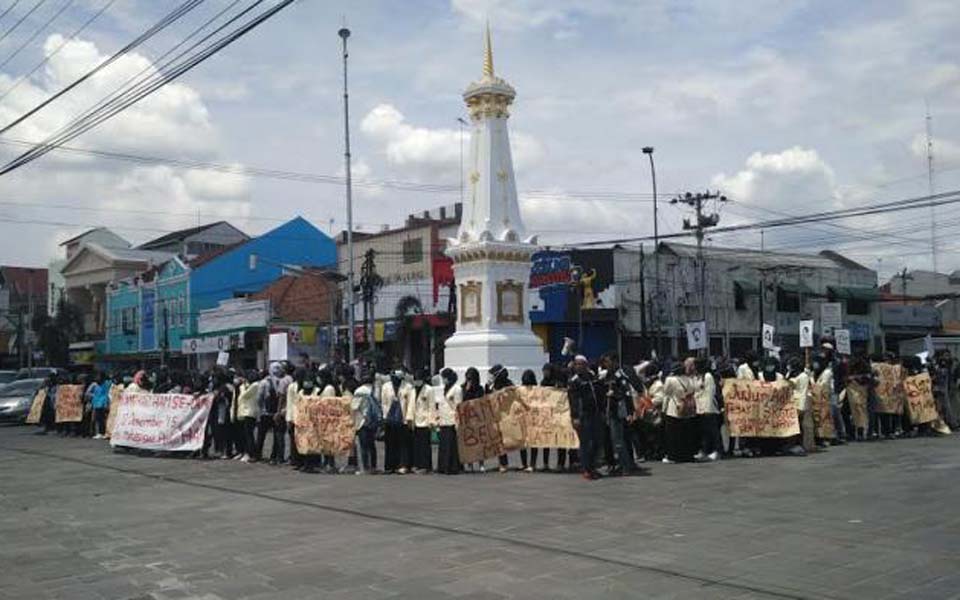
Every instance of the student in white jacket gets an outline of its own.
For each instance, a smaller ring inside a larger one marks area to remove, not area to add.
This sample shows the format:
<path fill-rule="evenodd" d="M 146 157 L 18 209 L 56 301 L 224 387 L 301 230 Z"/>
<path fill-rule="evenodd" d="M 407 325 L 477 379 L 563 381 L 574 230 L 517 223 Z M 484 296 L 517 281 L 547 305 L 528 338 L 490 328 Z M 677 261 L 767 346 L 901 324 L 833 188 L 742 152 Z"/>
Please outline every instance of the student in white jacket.
<path fill-rule="evenodd" d="M 696 376 L 695 358 L 690 357 L 683 362 L 680 372 L 667 377 L 660 393 L 652 401 L 663 411 L 665 422 L 664 434 L 666 447 L 666 455 L 663 459 L 663 463 L 684 462 L 691 462 L 698 446 L 699 434 L 697 427 L 696 397 L 702 385 Z"/>
<path fill-rule="evenodd" d="M 456 432 L 456 415 L 457 407 L 462 400 L 462 391 L 461 386 L 457 384 L 457 375 L 452 369 L 446 368 L 440 373 L 443 384 L 442 390 L 435 390 L 435 422 L 439 432 L 439 441 L 437 467 L 437 473 L 451 475 L 460 473 L 461 468 L 458 450 L 458 444 Z"/>
<path fill-rule="evenodd" d="M 429 382 L 430 374 L 428 369 L 422 369 L 415 378 L 406 416 L 408 426 L 412 426 L 414 439 L 413 456 L 413 463 L 414 471 L 418 473 L 427 473 L 433 471 L 433 464 L 431 440 L 431 431 L 435 422 L 434 413 L 434 389 Z"/>
<path fill-rule="evenodd" d="M 381 386 L 380 397 L 384 419 L 384 444 L 385 450 L 384 469 L 385 473 L 407 473 L 411 466 L 411 457 L 409 451 L 412 445 L 412 431 L 406 424 L 406 416 L 405 411 L 408 398 L 410 385 L 405 379 L 405 373 L 401 370 L 395 370 Z"/>
<path fill-rule="evenodd" d="M 697 417 L 699 424 L 701 436 L 701 446 L 694 459 L 699 461 L 704 460 L 715 461 L 719 459 L 722 451 L 722 439 L 720 431 L 721 422 L 719 406 L 717 400 L 717 385 L 714 375 L 710 372 L 708 359 L 697 359 L 696 364 L 697 374 L 700 384 L 696 395 Z"/>

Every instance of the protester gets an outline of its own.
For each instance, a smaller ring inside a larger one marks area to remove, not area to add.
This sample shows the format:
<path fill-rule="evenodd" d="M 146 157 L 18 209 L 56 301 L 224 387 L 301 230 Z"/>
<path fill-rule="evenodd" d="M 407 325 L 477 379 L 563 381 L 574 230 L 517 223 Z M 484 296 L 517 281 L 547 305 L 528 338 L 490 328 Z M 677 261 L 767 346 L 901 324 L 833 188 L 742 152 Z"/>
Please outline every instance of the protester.
<path fill-rule="evenodd" d="M 457 375 L 452 369 L 446 368 L 440 373 L 443 384 L 442 394 L 438 389 L 435 393 L 435 420 L 439 433 L 439 440 L 437 464 L 437 473 L 451 475 L 460 473 L 460 463 L 456 430 L 456 423 L 457 407 L 462 401 L 462 391 L 461 386 L 457 384 Z"/>
<path fill-rule="evenodd" d="M 581 473 L 583 478 L 588 481 L 598 479 L 600 476 L 595 467 L 595 452 L 599 435 L 600 419 L 600 403 L 598 399 L 594 375 L 585 356 L 579 355 L 574 358 L 573 365 L 573 374 L 568 383 L 568 393 L 572 423 L 579 436 L 579 456 L 581 463 Z"/>
<path fill-rule="evenodd" d="M 384 472 L 404 474 L 410 469 L 412 462 L 409 450 L 412 445 L 412 432 L 406 425 L 405 409 L 410 387 L 406 381 L 404 372 L 398 369 L 392 372 L 388 381 L 381 386 L 380 397 L 384 419 L 384 445 L 385 449 Z"/>
<path fill-rule="evenodd" d="M 469 367 L 465 373 L 465 381 L 462 387 L 463 400 L 467 401 L 479 398 L 483 396 L 485 392 L 480 380 L 479 371 L 474 367 Z M 472 471 L 475 469 L 481 473 L 485 472 L 485 464 L 483 460 L 475 464 L 468 465 L 468 469 Z"/>
<path fill-rule="evenodd" d="M 433 413 L 434 408 L 433 389 L 429 384 L 430 374 L 428 369 L 422 369 L 417 375 L 413 383 L 414 390 L 407 417 L 408 424 L 412 425 L 414 434 L 413 459 L 414 471 L 419 474 L 433 472 L 433 461 L 431 441 L 431 429 L 435 420 Z"/>
<path fill-rule="evenodd" d="M 697 414 L 696 397 L 700 392 L 701 382 L 697 380 L 695 359 L 691 357 L 686 359 L 682 364 L 677 366 L 675 373 L 666 378 L 662 391 L 654 400 L 654 404 L 663 410 L 665 417 L 665 432 L 666 454 L 662 460 L 663 463 L 692 462 L 699 440 L 696 418 Z"/>
<path fill-rule="evenodd" d="M 700 431 L 701 441 L 700 447 L 693 459 L 700 461 L 704 460 L 711 461 L 719 460 L 722 450 L 721 423 L 718 399 L 719 391 L 714 377 L 709 368 L 709 362 L 705 357 L 696 361 L 696 375 L 699 381 L 699 388 L 696 394 L 696 408 Z"/>

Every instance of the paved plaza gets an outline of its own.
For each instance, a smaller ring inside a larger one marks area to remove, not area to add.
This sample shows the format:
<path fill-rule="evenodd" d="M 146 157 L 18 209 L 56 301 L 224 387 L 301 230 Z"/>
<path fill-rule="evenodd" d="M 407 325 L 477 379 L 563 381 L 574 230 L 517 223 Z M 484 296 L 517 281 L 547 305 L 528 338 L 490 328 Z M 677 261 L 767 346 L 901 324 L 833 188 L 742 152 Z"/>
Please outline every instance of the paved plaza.
<path fill-rule="evenodd" d="M 34 435 L 32 428 L 2 427 L 0 437 L 0 598 L 172 600 L 178 599 L 457 598 L 461 599 L 626 597 L 712 599 L 847 598 L 960 598 L 960 437 L 855 444 L 804 458 L 739 459 L 700 465 L 650 465 L 649 476 L 586 482 L 572 475 L 514 473 L 455 476 L 358 476 L 302 475 L 289 469 L 227 461 L 202 461 L 114 454 L 104 442 Z"/>

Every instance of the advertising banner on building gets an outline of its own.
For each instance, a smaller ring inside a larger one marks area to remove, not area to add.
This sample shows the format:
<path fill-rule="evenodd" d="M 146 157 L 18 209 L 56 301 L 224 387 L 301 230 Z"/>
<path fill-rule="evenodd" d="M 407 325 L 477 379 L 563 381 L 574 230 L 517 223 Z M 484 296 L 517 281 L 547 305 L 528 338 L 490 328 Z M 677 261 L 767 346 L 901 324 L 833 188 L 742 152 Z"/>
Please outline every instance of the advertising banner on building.
<path fill-rule="evenodd" d="M 197 396 L 185 394 L 158 394 L 125 392 L 121 396 L 117 405 L 110 408 L 117 412 L 110 438 L 110 445 L 158 451 L 194 451 L 202 448 L 207 421 L 213 401 L 213 394 Z"/>
<path fill-rule="evenodd" d="M 842 318 L 842 304 L 834 302 L 825 302 L 820 305 L 821 321 L 822 335 L 833 335 L 834 329 L 839 329 L 843 327 Z"/>

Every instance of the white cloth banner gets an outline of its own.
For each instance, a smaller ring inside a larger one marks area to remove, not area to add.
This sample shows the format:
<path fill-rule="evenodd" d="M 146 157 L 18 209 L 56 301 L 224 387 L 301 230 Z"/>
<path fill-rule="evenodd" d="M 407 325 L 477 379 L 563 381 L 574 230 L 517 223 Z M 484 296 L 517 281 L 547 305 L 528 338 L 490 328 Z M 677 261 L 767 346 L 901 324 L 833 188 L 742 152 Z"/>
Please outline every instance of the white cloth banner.
<path fill-rule="evenodd" d="M 706 322 L 703 321 L 686 323 L 686 330 L 688 345 L 688 349 L 693 350 L 703 349 L 707 347 L 707 335 Z"/>
<path fill-rule="evenodd" d="M 110 445 L 161 451 L 194 451 L 202 448 L 206 424 L 212 406 L 213 394 L 196 395 L 173 394 L 123 393 L 118 404 L 110 409 L 118 411 L 110 440 Z"/>
<path fill-rule="evenodd" d="M 799 323 L 799 328 L 800 348 L 809 348 L 813 346 L 814 336 L 813 337 L 814 321 L 812 320 L 801 320 Z"/>
<path fill-rule="evenodd" d="M 270 362 L 288 360 L 288 334 L 285 332 L 280 332 L 278 333 L 272 333 L 269 335 L 268 352 L 268 357 Z"/>

